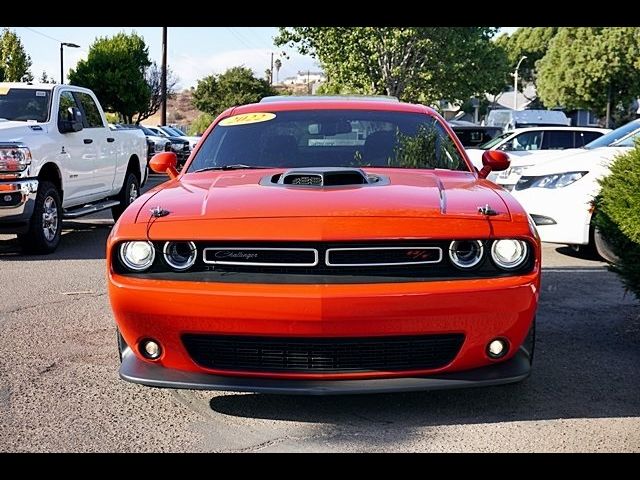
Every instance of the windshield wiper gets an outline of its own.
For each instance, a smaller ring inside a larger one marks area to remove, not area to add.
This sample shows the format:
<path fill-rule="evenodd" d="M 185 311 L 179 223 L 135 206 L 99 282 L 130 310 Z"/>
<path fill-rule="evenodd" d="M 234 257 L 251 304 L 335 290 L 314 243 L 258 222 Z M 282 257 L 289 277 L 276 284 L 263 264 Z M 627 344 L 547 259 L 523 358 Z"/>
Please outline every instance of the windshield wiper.
<path fill-rule="evenodd" d="M 193 173 L 197 173 L 206 171 L 217 170 L 225 170 L 223 171 L 229 170 L 252 169 L 268 169 L 276 167 L 262 166 L 254 166 L 243 164 L 230 164 L 232 165 L 216 166 L 212 166 L 199 169 L 194 171 Z"/>

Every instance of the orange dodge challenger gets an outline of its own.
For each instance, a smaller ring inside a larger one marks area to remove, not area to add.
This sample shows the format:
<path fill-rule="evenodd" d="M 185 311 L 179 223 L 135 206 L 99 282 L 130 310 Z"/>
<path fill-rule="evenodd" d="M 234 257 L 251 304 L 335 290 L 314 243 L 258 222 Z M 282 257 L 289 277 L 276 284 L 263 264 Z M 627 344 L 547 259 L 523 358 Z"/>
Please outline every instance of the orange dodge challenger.
<path fill-rule="evenodd" d="M 179 174 L 173 152 L 160 153 L 151 160 L 152 170 L 169 174 L 170 180 L 147 192 L 130 205 L 113 228 L 107 244 L 108 289 L 117 325 L 121 360 L 120 375 L 124 380 L 157 387 L 306 394 L 339 394 L 440 389 L 519 382 L 530 374 L 542 261 L 539 238 L 527 214 L 509 193 L 485 179 L 491 170 L 503 170 L 510 164 L 505 153 L 487 150 L 479 173 L 472 165 L 458 139 L 441 116 L 429 108 L 384 97 L 269 97 L 256 104 L 231 108 L 220 115 L 204 135 Z"/>

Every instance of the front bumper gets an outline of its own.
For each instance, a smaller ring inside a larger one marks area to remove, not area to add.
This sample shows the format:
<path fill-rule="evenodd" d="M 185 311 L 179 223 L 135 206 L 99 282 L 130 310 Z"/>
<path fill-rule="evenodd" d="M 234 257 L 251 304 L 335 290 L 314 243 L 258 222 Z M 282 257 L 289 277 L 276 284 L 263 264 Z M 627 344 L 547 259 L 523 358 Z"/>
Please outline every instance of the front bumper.
<path fill-rule="evenodd" d="M 515 190 L 511 192 L 529 214 L 537 216 L 547 217 L 548 224 L 536 224 L 541 241 L 546 242 L 573 245 L 585 245 L 589 243 L 589 234 L 591 218 L 591 206 L 589 202 L 590 198 L 585 195 L 576 195 L 570 187 L 558 189 L 533 188 L 521 190 Z"/>
<path fill-rule="evenodd" d="M 5 233 L 20 233 L 28 227 L 28 222 L 33 213 L 38 187 L 38 180 L 34 179 L 17 179 L 15 180 L 0 180 L 0 232 Z"/>
<path fill-rule="evenodd" d="M 124 352 L 119 374 L 123 380 L 154 387 L 182 389 L 212 390 L 280 394 L 325 395 L 363 394 L 433 390 L 490 386 L 518 382 L 528 377 L 531 369 L 531 359 L 525 348 L 520 348 L 516 354 L 507 361 L 467 371 L 420 376 L 381 379 L 335 380 L 300 380 L 260 378 L 232 377 L 168 369 L 162 366 L 139 360 L 128 347 Z"/>

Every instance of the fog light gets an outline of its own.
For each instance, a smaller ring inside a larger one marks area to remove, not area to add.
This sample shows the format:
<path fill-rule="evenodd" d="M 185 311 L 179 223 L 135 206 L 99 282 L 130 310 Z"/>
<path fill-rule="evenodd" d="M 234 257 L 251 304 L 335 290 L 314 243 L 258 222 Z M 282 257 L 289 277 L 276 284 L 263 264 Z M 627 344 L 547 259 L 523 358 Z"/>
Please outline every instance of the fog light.
<path fill-rule="evenodd" d="M 141 354 L 145 357 L 149 359 L 154 360 L 160 357 L 162 351 L 160 345 L 156 341 L 150 340 L 145 340 L 140 343 L 140 348 Z"/>
<path fill-rule="evenodd" d="M 487 354 L 490 358 L 497 359 L 503 357 L 507 353 L 508 349 L 508 345 L 506 341 L 501 339 L 493 339 L 487 346 Z"/>

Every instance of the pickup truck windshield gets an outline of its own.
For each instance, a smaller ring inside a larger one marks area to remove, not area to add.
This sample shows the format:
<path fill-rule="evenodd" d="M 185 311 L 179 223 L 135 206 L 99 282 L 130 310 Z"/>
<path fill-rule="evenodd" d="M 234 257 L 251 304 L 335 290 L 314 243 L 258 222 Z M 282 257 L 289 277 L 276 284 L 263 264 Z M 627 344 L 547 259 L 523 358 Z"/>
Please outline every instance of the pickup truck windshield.
<path fill-rule="evenodd" d="M 51 96 L 51 91 L 47 90 L 12 88 L 0 87 L 0 121 L 4 120 L 15 121 L 33 121 L 42 123 L 48 121 Z"/>
<path fill-rule="evenodd" d="M 469 168 L 449 135 L 435 119 L 425 114 L 398 112 L 362 110 L 301 110 L 297 111 L 260 112 L 233 116 L 222 120 L 207 137 L 189 167 L 188 172 L 232 165 L 242 165 L 246 167 L 389 167 L 393 168 L 444 169 L 469 171 Z"/>

